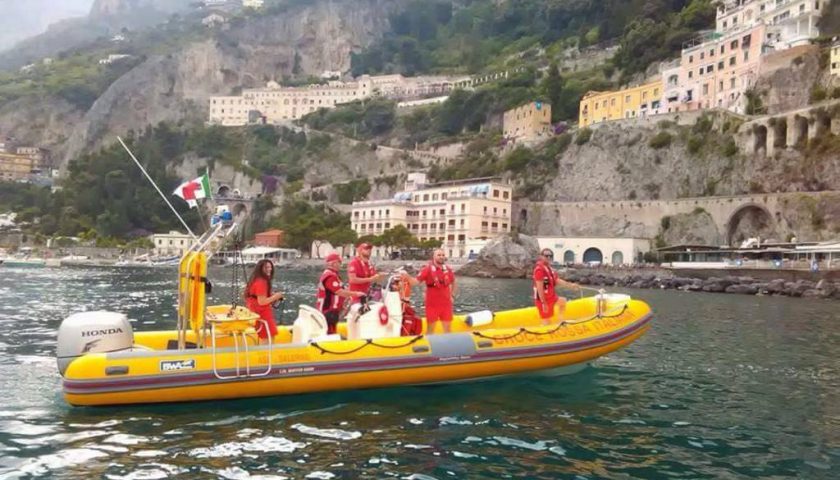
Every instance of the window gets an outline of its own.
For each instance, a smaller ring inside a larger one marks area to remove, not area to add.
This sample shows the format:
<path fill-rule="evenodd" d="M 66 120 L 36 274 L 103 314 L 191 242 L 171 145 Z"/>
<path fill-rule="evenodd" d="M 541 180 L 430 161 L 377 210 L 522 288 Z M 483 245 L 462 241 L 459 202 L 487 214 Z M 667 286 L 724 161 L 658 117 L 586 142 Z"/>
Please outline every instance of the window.
<path fill-rule="evenodd" d="M 746 49 L 743 53 L 743 61 L 746 62 L 749 60 L 749 51 L 747 50 Z"/>
<path fill-rule="evenodd" d="M 724 83 L 725 82 L 721 81 L 719 83 L 719 90 L 722 91 L 724 90 Z"/>
<path fill-rule="evenodd" d="M 739 45 L 738 39 L 734 40 L 730 43 L 730 49 L 733 50 L 738 48 L 738 43 Z"/>
<path fill-rule="evenodd" d="M 508 191 L 504 191 L 503 194 L 503 199 L 508 199 L 509 197 L 509 193 Z"/>
<path fill-rule="evenodd" d="M 505 222 L 504 224 L 503 222 L 502 227 L 503 230 L 507 230 L 508 225 Z"/>
<path fill-rule="evenodd" d="M 701 52 L 700 55 L 700 57 L 699 57 L 701 60 L 705 58 L 705 52 Z"/>
<path fill-rule="evenodd" d="M 729 60 L 729 66 L 734 66 L 736 63 L 736 59 L 733 55 Z"/>
<path fill-rule="evenodd" d="M 736 83 L 736 79 L 735 78 L 731 78 L 730 81 L 730 88 L 735 88 Z"/>
<path fill-rule="evenodd" d="M 631 96 L 630 95 L 626 95 L 625 98 L 625 103 L 630 103 L 631 99 Z"/>
<path fill-rule="evenodd" d="M 703 96 L 704 95 L 708 95 L 709 91 L 708 84 L 703 84 L 702 89 Z"/>
<path fill-rule="evenodd" d="M 615 98 L 612 98 L 610 104 L 612 105 L 610 106 L 615 106 Z"/>
<path fill-rule="evenodd" d="M 388 222 L 387 221 L 384 225 L 385 229 L 389 229 L 390 227 L 390 223 Z"/>
<path fill-rule="evenodd" d="M 722 44 L 720 47 L 720 52 L 721 54 L 725 53 L 725 45 Z"/>
<path fill-rule="evenodd" d="M 688 74 L 688 78 L 691 79 L 693 78 L 693 71 L 689 71 Z"/>
<path fill-rule="evenodd" d="M 494 198 L 498 198 L 499 196 L 499 191 L 498 189 L 494 189 L 493 192 L 493 196 Z"/>
<path fill-rule="evenodd" d="M 718 61 L 718 69 L 719 71 L 724 69 L 725 62 L 724 61 L 720 61 L 719 63 Z"/>
<path fill-rule="evenodd" d="M 712 73 L 714 69 L 714 66 L 712 65 L 708 65 L 706 68 L 706 73 Z"/>
<path fill-rule="evenodd" d="M 433 194 L 432 197 L 432 201 L 437 201 L 438 199 L 438 194 Z"/>
<path fill-rule="evenodd" d="M 488 208 L 489 207 L 485 206 L 483 208 L 483 213 L 486 214 L 487 214 Z"/>
<path fill-rule="evenodd" d="M 428 194 L 424 194 L 423 197 L 423 201 L 427 201 L 429 200 L 429 196 Z"/>
<path fill-rule="evenodd" d="M 714 56 L 715 52 L 715 49 L 713 48 L 712 47 L 709 51 L 709 55 L 710 57 Z"/>
<path fill-rule="evenodd" d="M 693 55 L 689 55 L 689 63 L 693 63 Z"/>

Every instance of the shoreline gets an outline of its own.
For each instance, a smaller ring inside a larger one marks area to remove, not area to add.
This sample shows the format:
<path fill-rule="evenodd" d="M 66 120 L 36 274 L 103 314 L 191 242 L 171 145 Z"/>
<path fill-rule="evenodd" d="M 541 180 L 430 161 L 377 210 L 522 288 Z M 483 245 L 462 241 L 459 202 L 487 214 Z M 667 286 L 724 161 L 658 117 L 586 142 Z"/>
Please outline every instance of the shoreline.
<path fill-rule="evenodd" d="M 783 278 L 767 279 L 758 279 L 751 276 L 719 275 L 725 272 L 715 271 L 705 278 L 677 276 L 675 271 L 662 268 L 639 268 L 623 270 L 591 269 L 568 268 L 563 276 L 565 280 L 583 285 L 600 286 L 613 286 L 646 289 L 668 289 L 693 292 L 724 293 L 760 296 L 766 295 L 811 298 L 819 298 L 840 300 L 840 282 L 834 282 L 825 278 L 815 281 L 805 279 L 787 280 Z"/>

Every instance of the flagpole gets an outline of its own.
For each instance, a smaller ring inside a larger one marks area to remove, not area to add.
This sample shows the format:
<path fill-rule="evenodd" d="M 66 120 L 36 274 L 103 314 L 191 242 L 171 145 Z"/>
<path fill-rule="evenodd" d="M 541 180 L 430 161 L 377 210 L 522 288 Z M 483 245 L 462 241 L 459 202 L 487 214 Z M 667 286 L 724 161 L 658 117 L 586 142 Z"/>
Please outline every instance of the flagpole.
<path fill-rule="evenodd" d="M 185 221 L 168 200 L 166 196 L 162 192 L 135 156 L 130 150 L 124 142 L 121 137 L 117 136 L 117 139 L 146 177 L 175 215 L 186 229 L 188 233 L 192 236 L 195 241 L 198 237 L 194 234 Z"/>

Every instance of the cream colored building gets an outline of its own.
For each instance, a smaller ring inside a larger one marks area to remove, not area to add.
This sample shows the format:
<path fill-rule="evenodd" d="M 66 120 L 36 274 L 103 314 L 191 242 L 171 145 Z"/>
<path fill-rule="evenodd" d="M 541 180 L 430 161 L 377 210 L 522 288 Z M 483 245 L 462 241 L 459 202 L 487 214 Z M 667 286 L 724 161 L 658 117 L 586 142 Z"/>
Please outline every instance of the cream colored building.
<path fill-rule="evenodd" d="M 264 0 L 242 0 L 242 4 L 244 8 L 252 8 L 257 9 L 261 8 L 264 4 Z"/>
<path fill-rule="evenodd" d="M 641 256 L 651 250 L 650 239 L 632 238 L 588 237 L 538 237 L 537 241 L 541 249 L 551 249 L 554 254 L 554 260 L 565 265 L 583 264 L 592 265 L 610 265 L 614 266 L 627 265 L 640 262 Z"/>
<path fill-rule="evenodd" d="M 181 256 L 189 248 L 193 241 L 193 236 L 175 231 L 170 231 L 169 233 L 163 234 L 152 234 L 151 239 L 154 246 L 153 251 L 154 255 L 167 257 L 176 255 Z"/>
<path fill-rule="evenodd" d="M 364 75 L 351 82 L 331 81 L 325 84 L 314 84 L 301 87 L 286 87 L 272 81 L 265 88 L 244 90 L 241 96 L 215 96 L 210 98 L 209 113 L 209 123 L 227 126 L 240 126 L 252 123 L 279 124 L 300 118 L 321 108 L 328 108 L 377 95 L 395 99 L 420 98 L 437 95 L 451 91 L 462 78 L 438 77 L 439 76 L 409 78 L 398 75 L 389 75 L 375 76 Z"/>
<path fill-rule="evenodd" d="M 831 47 L 830 56 L 830 71 L 831 75 L 836 76 L 840 76 L 840 41 L 836 41 Z"/>
<path fill-rule="evenodd" d="M 539 101 L 535 101 L 507 111 L 503 114 L 503 133 L 505 138 L 528 140 L 533 140 L 551 136 L 552 132 L 551 119 L 551 105 Z"/>
<path fill-rule="evenodd" d="M 482 178 L 427 184 L 425 173 L 410 173 L 404 191 L 397 193 L 392 199 L 375 201 L 353 202 L 351 214 L 351 226 L 359 236 L 380 234 L 398 225 L 403 225 L 420 240 L 437 239 L 443 243 L 443 247 L 451 258 L 461 258 L 469 255 L 468 243 L 474 240 L 485 240 L 510 231 L 512 224 L 512 187 L 494 178 Z"/>

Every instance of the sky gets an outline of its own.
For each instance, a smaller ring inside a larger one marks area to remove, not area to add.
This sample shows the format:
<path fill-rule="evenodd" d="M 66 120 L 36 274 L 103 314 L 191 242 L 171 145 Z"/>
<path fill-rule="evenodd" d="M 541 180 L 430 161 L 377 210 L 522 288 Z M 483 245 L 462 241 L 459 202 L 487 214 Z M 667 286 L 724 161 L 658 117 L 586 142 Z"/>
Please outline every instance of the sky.
<path fill-rule="evenodd" d="M 16 42 L 43 32 L 50 24 L 63 19 L 87 15 L 94 0 L 0 0 L 0 42 L 0 50 L 5 50 L 13 46 Z"/>

